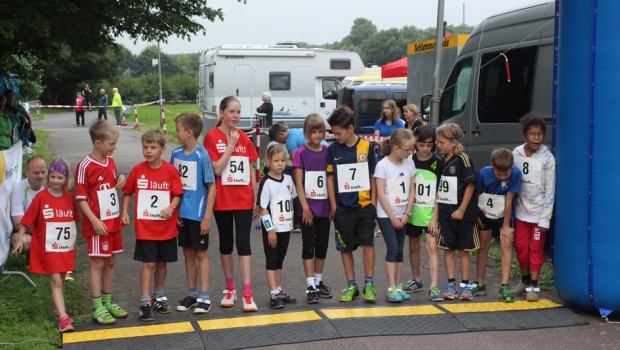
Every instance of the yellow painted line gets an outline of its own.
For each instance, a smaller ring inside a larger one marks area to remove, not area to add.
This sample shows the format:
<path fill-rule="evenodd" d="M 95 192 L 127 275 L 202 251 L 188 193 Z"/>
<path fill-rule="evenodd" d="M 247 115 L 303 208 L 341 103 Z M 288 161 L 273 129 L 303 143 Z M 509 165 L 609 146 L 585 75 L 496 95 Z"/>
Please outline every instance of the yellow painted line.
<path fill-rule="evenodd" d="M 211 330 L 233 328 L 238 328 L 277 324 L 322 320 L 322 319 L 315 311 L 305 311 L 303 312 L 294 312 L 271 315 L 252 316 L 221 319 L 205 320 L 197 322 L 202 330 Z"/>
<path fill-rule="evenodd" d="M 441 305 L 441 307 L 452 313 L 488 312 L 511 311 L 517 311 L 536 310 L 550 308 L 562 307 L 563 305 L 555 303 L 545 299 L 541 299 L 537 302 L 517 301 L 511 303 L 497 302 L 471 303 L 461 302 L 457 304 L 447 304 Z"/>
<path fill-rule="evenodd" d="M 190 322 L 177 322 L 179 323 L 174 323 L 155 325 L 105 329 L 70 333 L 63 334 L 63 343 L 67 344 L 74 343 L 93 341 L 149 336 L 168 334 L 191 332 L 196 331 Z"/>
<path fill-rule="evenodd" d="M 445 313 L 431 304 L 426 306 L 391 307 L 374 307 L 366 308 L 322 309 L 321 310 L 328 318 L 333 319 L 351 318 L 374 317 L 403 316 L 428 315 L 441 314 Z"/>

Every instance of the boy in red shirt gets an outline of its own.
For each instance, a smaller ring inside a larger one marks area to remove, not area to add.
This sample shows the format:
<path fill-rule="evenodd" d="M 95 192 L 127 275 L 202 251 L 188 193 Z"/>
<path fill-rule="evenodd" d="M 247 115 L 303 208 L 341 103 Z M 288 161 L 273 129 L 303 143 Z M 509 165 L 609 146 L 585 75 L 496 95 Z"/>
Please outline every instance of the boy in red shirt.
<path fill-rule="evenodd" d="M 164 284 L 167 272 L 167 262 L 177 262 L 177 226 L 178 214 L 177 209 L 183 193 L 183 186 L 177 169 L 171 164 L 161 159 L 166 148 L 164 135 L 159 130 L 152 130 L 142 134 L 142 151 L 145 161 L 135 166 L 128 177 L 126 186 L 123 190 L 125 195 L 122 204 L 122 220 L 123 224 L 129 224 L 130 220 L 127 210 L 132 194 L 136 193 L 136 199 L 134 205 L 135 231 L 137 241 L 134 254 L 134 260 L 143 262 L 140 274 L 140 288 L 141 292 L 139 318 L 144 321 L 154 321 L 153 308 L 161 313 L 170 313 L 172 310 L 163 292 Z M 154 274 L 154 289 L 152 297 L 150 291 Z"/>

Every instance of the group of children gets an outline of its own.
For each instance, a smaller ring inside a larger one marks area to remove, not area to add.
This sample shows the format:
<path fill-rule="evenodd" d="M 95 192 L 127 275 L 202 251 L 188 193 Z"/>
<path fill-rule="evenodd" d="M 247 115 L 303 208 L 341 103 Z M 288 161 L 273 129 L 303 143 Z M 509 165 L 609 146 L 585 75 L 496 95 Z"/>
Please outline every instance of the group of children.
<path fill-rule="evenodd" d="M 60 317 L 60 332 L 73 331 L 72 319 L 66 314 L 63 298 L 64 274 L 75 267 L 77 207 L 83 212 L 82 236 L 87 239 L 93 319 L 102 324 L 112 324 L 129 314 L 111 299 L 115 255 L 123 251 L 121 227 L 130 223 L 129 205 L 134 195 L 135 259 L 141 262 L 139 319 L 146 321 L 154 319 L 153 309 L 161 313 L 173 312 L 164 291 L 168 263 L 177 261 L 177 246 L 182 246 L 189 294 L 178 302 L 177 311 L 209 312 L 211 306 L 209 287 L 211 270 L 207 253 L 212 217 L 218 224 L 219 248 L 226 285 L 220 307 L 233 307 L 237 301 L 232 251 L 236 245 L 243 283 L 241 298 L 244 312 L 257 311 L 252 292 L 250 234 L 253 220 L 260 217 L 271 308 L 278 309 L 298 301 L 282 289 L 282 269 L 293 227 L 293 199 L 298 196 L 302 227 L 302 256 L 307 288 L 306 302 L 313 304 L 332 296 L 331 289 L 324 284 L 322 274 L 329 242 L 330 221 L 334 221 L 336 246 L 341 255 L 347 283 L 339 300 L 345 303 L 361 296 L 355 274 L 353 251 L 362 246 L 364 273 L 363 298 L 370 303 L 378 299 L 374 283 L 374 228 L 378 222 L 386 243 L 387 302 L 401 302 L 423 288 L 420 276 L 420 236 L 426 232 L 431 281 L 429 296 L 434 302 L 449 299 L 473 300 L 473 295 L 485 292 L 484 271 L 492 229 L 500 228 L 502 244 L 502 301 L 512 301 L 508 281 L 514 239 L 523 278 L 512 294 L 528 292 L 527 300 L 537 301 L 537 277 L 542 261 L 542 251 L 553 204 L 554 158 L 543 144 L 545 126 L 541 119 L 531 114 L 523 118 L 523 132 L 526 142 L 512 153 L 504 149 L 493 152 L 491 167 L 483 168 L 478 176 L 458 140 L 463 135 L 458 125 L 446 124 L 435 130 L 429 126 L 418 127 L 414 135 L 409 129 L 397 129 L 379 148 L 375 144 L 356 136 L 354 115 L 347 107 L 336 109 L 328 120 L 336 141 L 328 147 L 322 144 L 326 131 L 322 118 L 314 113 L 304 120 L 304 133 L 308 143 L 294 152 L 292 177 L 283 173 L 288 160 L 286 148 L 276 143 L 267 149 L 268 172 L 258 183 L 250 164 L 259 157 L 249 137 L 237 129 L 241 108 L 239 101 L 231 95 L 221 101 L 217 126 L 204 136 L 204 147 L 197 142 L 203 126 L 200 116 L 185 113 L 174 118 L 180 147 L 174 150 L 169 163 L 161 159 L 167 142 L 159 130 L 142 134 L 142 153 L 145 160 L 134 167 L 127 178 L 117 172 L 113 156 L 119 136 L 117 129 L 105 120 L 98 120 L 88 128 L 94 150 L 80 162 L 75 172 L 76 198 L 69 192 L 73 179 L 68 163 L 57 157 L 48 168 L 46 190 L 37 195 L 22 219 L 18 234 L 23 235 L 27 227 L 33 227 L 30 272 L 50 274 L 54 306 Z M 404 237 L 409 236 L 409 253 L 414 278 L 402 284 Z M 438 288 L 438 248 L 444 249 L 448 282 L 442 293 Z M 479 249 L 477 280 L 469 283 L 469 252 Z M 459 250 L 462 278 L 458 294 L 455 283 L 455 253 Z M 515 197 L 516 229 L 511 228 L 512 201 Z M 12 252 L 22 252 L 19 242 Z M 434 155 L 435 146 L 444 157 Z M 475 188 L 481 193 L 476 202 Z M 119 190 L 125 195 L 120 202 Z"/>

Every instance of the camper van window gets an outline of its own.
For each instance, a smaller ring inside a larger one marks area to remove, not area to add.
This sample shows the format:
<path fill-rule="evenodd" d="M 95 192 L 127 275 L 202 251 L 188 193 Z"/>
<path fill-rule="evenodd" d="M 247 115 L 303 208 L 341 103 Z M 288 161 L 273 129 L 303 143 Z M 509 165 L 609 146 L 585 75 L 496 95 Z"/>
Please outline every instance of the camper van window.
<path fill-rule="evenodd" d="M 359 114 L 372 115 L 376 116 L 377 118 L 381 115 L 383 102 L 388 99 L 387 91 L 360 91 L 354 95 L 357 100 L 358 98 L 356 105 L 359 106 Z"/>
<path fill-rule="evenodd" d="M 269 72 L 269 82 L 270 90 L 291 90 L 291 76 L 290 72 Z"/>
<path fill-rule="evenodd" d="M 330 80 L 324 79 L 322 82 L 322 90 L 323 98 L 325 99 L 332 100 L 336 100 L 338 96 L 338 91 L 341 86 L 340 85 L 338 81 L 334 80 Z"/>
<path fill-rule="evenodd" d="M 520 49 L 513 49 L 506 53 L 509 61 L 510 77 L 509 82 L 504 58 L 500 56 L 498 52 L 488 53 L 482 56 L 480 77 L 479 84 L 478 118 L 480 123 L 519 123 L 519 118 L 531 110 L 531 103 L 533 84 L 533 74 L 537 47 L 529 47 Z"/>
<path fill-rule="evenodd" d="M 348 59 L 331 59 L 330 62 L 330 69 L 335 70 L 350 70 L 351 68 L 351 61 Z"/>
<path fill-rule="evenodd" d="M 440 121 L 443 121 L 463 112 L 466 106 L 470 84 L 472 69 L 472 58 L 470 57 L 458 62 L 453 70 L 446 84 L 446 88 L 441 97 L 440 112 Z"/>
<path fill-rule="evenodd" d="M 213 89 L 214 87 L 214 72 L 209 72 L 209 88 Z"/>

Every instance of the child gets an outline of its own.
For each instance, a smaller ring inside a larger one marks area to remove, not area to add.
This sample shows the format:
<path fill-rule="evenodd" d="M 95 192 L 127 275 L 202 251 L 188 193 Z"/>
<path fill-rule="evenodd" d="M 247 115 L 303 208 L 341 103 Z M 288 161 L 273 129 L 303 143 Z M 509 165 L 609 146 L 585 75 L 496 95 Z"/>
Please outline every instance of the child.
<path fill-rule="evenodd" d="M 437 188 L 444 164 L 443 159 L 434 154 L 435 144 L 435 129 L 431 126 L 425 125 L 417 128 L 414 134 L 417 140 L 415 144 L 416 152 L 412 157 L 416 167 L 415 182 L 415 201 L 407 224 L 406 233 L 409 238 L 409 255 L 413 279 L 407 281 L 403 289 L 406 293 L 418 292 L 423 289 L 420 273 L 421 260 L 420 255 L 420 236 L 427 232 L 426 243 L 427 254 L 428 252 L 430 280 L 429 297 L 431 301 L 438 302 L 444 301 L 442 293 L 437 287 L 439 267 L 439 260 L 437 246 L 437 233 L 428 229 L 435 210 Z"/>
<path fill-rule="evenodd" d="M 216 181 L 217 194 L 215 201 L 213 214 L 217 223 L 219 235 L 221 260 L 226 280 L 226 287 L 223 298 L 220 303 L 220 307 L 233 307 L 237 297 L 234 281 L 233 262 L 232 254 L 235 243 L 235 238 L 243 284 L 243 308 L 245 312 L 253 312 L 258 310 L 252 296 L 251 274 L 252 270 L 250 236 L 252 225 L 252 220 L 258 218 L 258 206 L 255 207 L 256 201 L 256 181 L 255 174 L 250 165 L 259 157 L 252 142 L 246 134 L 236 128 L 241 112 L 241 106 L 238 100 L 233 96 L 229 96 L 221 100 L 217 127 L 208 132 L 204 140 L 204 144 L 212 160 Z"/>
<path fill-rule="evenodd" d="M 125 176 L 118 174 L 114 159 L 111 155 L 116 150 L 116 146 L 119 136 L 118 130 L 106 121 L 98 120 L 90 126 L 89 131 L 93 148 L 92 152 L 81 161 L 76 170 L 76 199 L 83 215 L 82 235 L 87 239 L 88 253 L 90 260 L 90 287 L 93 306 L 92 317 L 98 324 L 108 325 L 116 323 L 116 319 L 127 317 L 127 312 L 112 301 L 111 295 L 115 262 L 115 255 L 123 252 L 122 238 L 121 233 L 122 226 L 120 218 L 119 201 L 117 190 L 121 190 L 125 184 Z"/>
<path fill-rule="evenodd" d="M 72 194 L 68 191 L 72 185 L 72 179 L 68 163 L 60 158 L 55 158 L 49 165 L 45 190 L 36 195 L 21 221 L 13 253 L 18 254 L 22 252 L 23 238 L 27 228 L 32 227 L 31 253 L 29 267 L 30 272 L 50 275 L 52 298 L 54 306 L 60 317 L 59 328 L 61 333 L 73 331 L 72 319 L 66 314 L 63 290 L 66 271 L 74 270 L 74 262 L 77 252 L 75 243 L 77 234 L 76 224 L 79 220 L 77 208 Z"/>
<path fill-rule="evenodd" d="M 469 252 L 479 248 L 479 240 L 475 223 L 477 211 L 476 204 L 472 199 L 475 188 L 475 174 L 474 167 L 468 155 L 463 152 L 463 148 L 458 140 L 463 137 L 463 132 L 457 124 L 447 122 L 436 129 L 436 145 L 439 151 L 444 157 L 444 165 L 438 190 L 438 200 L 429 230 L 439 233 L 438 247 L 445 250 L 444 257 L 448 279 L 448 283 L 444 288 L 443 296 L 445 300 L 454 300 L 458 295 L 455 284 L 455 273 L 456 265 L 455 250 L 459 251 L 461 272 L 460 299 L 464 301 L 473 301 L 469 280 L 470 268 L 470 257 Z"/>
<path fill-rule="evenodd" d="M 325 125 L 321 116 L 313 113 L 307 116 L 304 123 L 304 134 L 308 142 L 296 150 L 293 158 L 294 178 L 299 201 L 298 213 L 302 213 L 302 255 L 307 287 L 307 302 L 311 304 L 318 303 L 320 298 L 332 298 L 331 289 L 322 282 L 322 274 L 328 246 L 330 226 L 329 216 L 330 212 L 329 202 L 327 198 L 326 173 L 328 148 L 322 144 L 326 131 Z"/>
<path fill-rule="evenodd" d="M 515 163 L 522 173 L 522 189 L 517 198 L 515 206 L 515 238 L 514 242 L 523 280 L 512 290 L 512 295 L 521 295 L 527 291 L 526 300 L 533 302 L 538 301 L 539 296 L 538 279 L 541 266 L 543 262 L 545 240 L 550 224 L 551 217 L 553 212 L 555 189 L 555 159 L 548 147 L 543 144 L 546 128 L 543 120 L 532 112 L 521 118 L 521 124 L 525 143 L 513 150 Z"/>
<path fill-rule="evenodd" d="M 282 145 L 273 145 L 268 149 L 266 159 L 270 169 L 269 173 L 261 179 L 258 189 L 261 213 L 263 245 L 265 253 L 267 282 L 270 290 L 270 305 L 273 310 L 283 308 L 285 303 L 296 303 L 296 299 L 289 296 L 282 290 L 282 266 L 287 250 L 293 225 L 293 198 L 297 196 L 292 179 L 289 175 L 283 174 L 287 161 L 287 151 Z"/>
<path fill-rule="evenodd" d="M 387 250 L 385 262 L 388 283 L 389 287 L 385 299 L 389 302 L 400 302 L 411 299 L 402 289 L 402 283 L 400 283 L 403 261 L 403 248 L 407 221 L 415 198 L 415 192 L 409 189 L 415 189 L 415 166 L 413 160 L 409 158 L 415 145 L 412 131 L 403 128 L 395 130 L 388 139 L 383 140 L 381 147 L 381 152 L 385 157 L 377 163 L 374 175 L 376 182 L 378 200 L 377 209 L 377 220 L 385 240 Z"/>
<path fill-rule="evenodd" d="M 87 103 L 86 104 L 86 99 L 83 97 L 81 92 L 77 92 L 76 94 L 75 107 L 74 109 L 76 114 L 76 126 L 79 127 L 80 125 L 80 119 L 81 121 L 81 126 L 85 126 L 84 120 L 85 110 Z"/>
<path fill-rule="evenodd" d="M 512 152 L 504 148 L 494 150 L 491 155 L 491 166 L 487 166 L 481 169 L 476 179 L 476 188 L 479 192 L 478 203 L 478 220 L 480 240 L 480 249 L 477 254 L 477 277 L 473 285 L 472 292 L 473 296 L 486 295 L 486 285 L 484 281 L 489 249 L 491 244 L 492 230 L 499 230 L 502 252 L 501 264 L 502 278 L 500 290 L 500 300 L 504 302 L 512 302 L 513 298 L 509 288 L 510 269 L 512 262 L 512 243 L 514 236 L 514 231 L 511 227 L 511 219 L 514 196 L 519 193 L 521 188 L 521 172 L 514 164 Z"/>
<path fill-rule="evenodd" d="M 197 138 L 202 131 L 203 125 L 202 119 L 198 115 L 186 113 L 175 117 L 177 139 L 182 146 L 173 151 L 170 162 L 177 168 L 183 185 L 183 195 L 179 209 L 179 230 L 178 245 L 182 247 L 185 260 L 186 275 L 188 282 L 188 296 L 178 302 L 177 311 L 186 311 L 195 306 L 194 313 L 205 313 L 209 311 L 211 306 L 209 295 L 210 264 L 207 252 L 208 247 L 212 213 L 216 194 L 215 181 L 211 160 L 205 148 L 197 142 Z M 200 291 L 196 289 L 198 277 L 200 281 Z"/>
<path fill-rule="evenodd" d="M 374 231 L 376 215 L 375 202 L 376 204 L 375 182 L 371 180 L 375 169 L 377 156 L 377 148 L 374 144 L 355 135 L 355 118 L 352 111 L 347 107 L 341 107 L 332 112 L 328 120 L 337 142 L 332 143 L 328 149 L 327 177 L 328 195 L 330 203 L 330 217 L 334 222 L 336 230 L 336 242 L 337 248 L 340 252 L 348 284 L 339 300 L 345 303 L 359 297 L 359 289 L 356 283 L 353 252 L 358 246 L 362 245 L 365 277 L 364 297 L 367 302 L 376 302 L 376 292 L 374 284 L 374 263 L 375 259 L 374 240 Z"/>
<path fill-rule="evenodd" d="M 166 139 L 163 134 L 157 130 L 146 131 L 142 136 L 142 151 L 145 161 L 135 166 L 128 177 L 126 186 L 123 190 L 125 195 L 122 204 L 122 222 L 126 225 L 131 222 L 127 211 L 132 194 L 136 193 L 134 208 L 136 243 L 134 255 L 134 260 L 141 261 L 142 265 L 140 273 L 140 289 L 141 293 L 139 313 L 140 321 L 154 321 L 153 309 L 165 314 L 171 312 L 171 308 L 168 303 L 163 291 L 167 270 L 167 263 L 177 261 L 177 237 L 178 233 L 176 225 L 178 217 L 177 209 L 183 192 L 183 187 L 177 170 L 169 163 L 160 159 L 165 150 Z M 153 295 L 150 293 L 153 277 L 153 272 L 155 277 Z"/>

